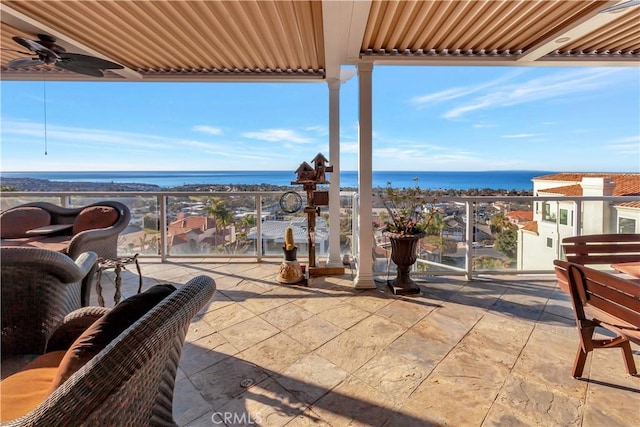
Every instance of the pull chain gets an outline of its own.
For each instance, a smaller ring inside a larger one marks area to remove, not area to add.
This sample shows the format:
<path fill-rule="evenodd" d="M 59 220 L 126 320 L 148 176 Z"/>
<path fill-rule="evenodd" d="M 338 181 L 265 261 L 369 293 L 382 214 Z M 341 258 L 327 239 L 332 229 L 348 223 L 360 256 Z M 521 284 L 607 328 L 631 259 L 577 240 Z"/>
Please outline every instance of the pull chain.
<path fill-rule="evenodd" d="M 47 149 L 48 136 L 47 121 L 47 101 L 46 82 L 46 78 L 44 78 L 43 81 L 44 104 L 44 152 L 45 156 L 48 154 Z"/>

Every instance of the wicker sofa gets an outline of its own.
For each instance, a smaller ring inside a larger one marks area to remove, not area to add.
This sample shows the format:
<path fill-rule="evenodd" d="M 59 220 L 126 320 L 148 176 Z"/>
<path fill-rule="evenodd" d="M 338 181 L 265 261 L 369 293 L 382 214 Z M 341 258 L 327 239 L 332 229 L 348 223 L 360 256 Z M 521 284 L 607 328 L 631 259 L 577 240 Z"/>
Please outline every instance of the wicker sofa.
<path fill-rule="evenodd" d="M 44 352 L 46 342 L 59 322 L 69 313 L 88 304 L 90 291 L 93 281 L 97 257 L 95 253 L 90 252 L 82 254 L 74 260 L 63 254 L 44 249 L 16 247 L 4 247 L 0 249 L 1 311 L 1 338 L 2 368 L 3 374 L 11 363 L 9 358 L 23 354 L 40 354 Z"/>
<path fill-rule="evenodd" d="M 25 204 L 6 210 L 0 214 L 0 246 L 12 246 L 33 247 L 47 249 L 66 254 L 73 259 L 77 258 L 81 253 L 89 251 L 95 252 L 99 257 L 112 259 L 117 257 L 117 240 L 120 233 L 129 225 L 130 217 L 130 212 L 127 206 L 119 202 L 113 201 L 102 201 L 82 207 L 74 208 L 66 208 L 46 202 L 37 202 Z"/>
<path fill-rule="evenodd" d="M 111 310 L 100 307 L 85 307 L 69 314 L 54 332 L 47 344 L 47 352 L 22 370 L 3 380 L 0 387 L 3 408 L 11 408 L 12 414 L 2 413 L 3 426 L 86 426 L 90 425 L 129 426 L 175 426 L 172 414 L 172 403 L 175 378 L 186 333 L 192 319 L 213 296 L 216 288 L 214 280 L 206 276 L 197 276 L 176 289 L 170 285 L 157 285 L 140 294 L 130 297 Z M 14 387 L 31 389 L 37 381 L 24 381 L 30 375 L 39 375 L 40 382 L 49 374 L 51 386 L 49 392 L 28 405 L 20 394 L 16 395 Z M 84 357 L 97 344 L 96 353 L 70 372 L 66 369 Z M 43 362 L 38 365 L 40 359 L 47 359 L 49 363 Z"/>

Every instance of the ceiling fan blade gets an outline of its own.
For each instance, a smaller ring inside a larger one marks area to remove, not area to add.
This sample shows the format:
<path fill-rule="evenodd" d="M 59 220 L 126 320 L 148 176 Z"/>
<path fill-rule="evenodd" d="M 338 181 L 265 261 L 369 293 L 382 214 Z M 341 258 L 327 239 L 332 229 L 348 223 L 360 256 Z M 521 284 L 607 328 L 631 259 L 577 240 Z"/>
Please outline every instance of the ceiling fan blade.
<path fill-rule="evenodd" d="M 13 49 L 7 48 L 3 48 L 2 46 L 1 50 L 5 50 L 21 54 L 26 55 L 33 55 L 33 52 L 26 52 Z"/>
<path fill-rule="evenodd" d="M 75 63 L 71 61 L 60 61 L 56 63 L 57 67 L 71 71 L 76 73 L 88 75 L 94 77 L 104 77 L 104 73 L 100 69 L 92 67 L 87 67 L 80 64 Z"/>
<path fill-rule="evenodd" d="M 57 53 L 41 44 L 35 41 L 27 39 L 23 37 L 15 36 L 11 38 L 17 43 L 39 55 L 41 60 L 46 63 L 51 64 L 60 58 Z"/>
<path fill-rule="evenodd" d="M 631 7 L 640 5 L 640 0 L 628 0 L 626 2 L 611 6 L 604 9 L 599 13 L 606 13 L 620 10 L 625 9 Z"/>
<path fill-rule="evenodd" d="M 71 63 L 75 66 L 84 68 L 107 69 L 121 69 L 125 68 L 122 65 L 106 60 L 97 57 L 80 54 L 70 53 L 66 53 L 61 55 L 61 62 L 67 63 Z"/>
<path fill-rule="evenodd" d="M 8 68 L 22 68 L 36 66 L 45 64 L 45 62 L 37 58 L 20 58 L 9 61 L 7 65 Z"/>

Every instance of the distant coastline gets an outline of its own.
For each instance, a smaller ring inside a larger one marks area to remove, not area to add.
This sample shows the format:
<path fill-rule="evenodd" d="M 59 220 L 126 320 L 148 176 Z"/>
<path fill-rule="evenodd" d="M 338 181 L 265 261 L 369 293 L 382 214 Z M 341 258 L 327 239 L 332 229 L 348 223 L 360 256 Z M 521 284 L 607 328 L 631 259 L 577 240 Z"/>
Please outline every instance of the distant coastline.
<path fill-rule="evenodd" d="M 178 191 L 275 191 L 301 187 L 291 184 L 295 179 L 295 172 L 287 171 L 118 171 L 114 172 L 4 172 L 0 174 L 0 184 L 4 187 L 13 187 L 19 191 L 161 191 L 165 190 Z M 458 171 L 436 172 L 414 171 L 373 171 L 373 187 L 385 188 L 388 182 L 395 188 L 415 187 L 417 178 L 417 184 L 422 188 L 442 192 L 449 190 L 459 193 L 469 190 L 491 190 L 503 192 L 531 192 L 533 187 L 532 178 L 553 173 L 548 171 Z M 358 185 L 358 174 L 354 171 L 342 171 L 340 175 L 340 188 L 345 191 L 356 190 Z"/>

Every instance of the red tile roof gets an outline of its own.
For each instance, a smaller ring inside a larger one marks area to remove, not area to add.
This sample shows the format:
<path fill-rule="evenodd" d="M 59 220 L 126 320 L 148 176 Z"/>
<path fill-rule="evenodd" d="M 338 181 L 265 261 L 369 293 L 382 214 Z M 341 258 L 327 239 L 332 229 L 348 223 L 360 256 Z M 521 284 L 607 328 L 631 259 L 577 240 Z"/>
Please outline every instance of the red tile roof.
<path fill-rule="evenodd" d="M 618 203 L 614 206 L 619 207 L 625 207 L 636 208 L 640 209 L 640 201 L 633 201 L 629 202 Z"/>
<path fill-rule="evenodd" d="M 536 233 L 538 233 L 538 222 L 536 221 L 529 221 L 525 223 L 524 223 L 522 227 L 522 229 L 528 231 Z"/>
<path fill-rule="evenodd" d="M 582 196 L 582 188 L 580 184 L 572 185 L 552 188 L 548 188 L 539 190 L 540 193 L 549 193 L 558 194 L 566 196 Z"/>
<path fill-rule="evenodd" d="M 189 230 L 198 229 L 202 231 L 215 227 L 215 222 L 212 218 L 203 216 L 190 216 L 174 221 L 168 225 L 168 229 L 178 229 Z"/>
<path fill-rule="evenodd" d="M 519 221 L 529 221 L 533 219 L 533 212 L 531 211 L 511 211 L 506 214 L 506 217 L 510 219 L 516 219 Z"/>
<path fill-rule="evenodd" d="M 566 181 L 572 185 L 543 189 L 539 192 L 559 194 L 567 196 L 582 196 L 582 188 L 579 184 L 584 177 L 593 178 L 599 178 L 597 177 L 612 179 L 615 183 L 615 187 L 613 191 L 613 196 L 623 196 L 640 195 L 640 174 L 626 173 L 559 173 L 555 174 L 540 176 L 533 179 L 535 181 Z"/>

